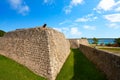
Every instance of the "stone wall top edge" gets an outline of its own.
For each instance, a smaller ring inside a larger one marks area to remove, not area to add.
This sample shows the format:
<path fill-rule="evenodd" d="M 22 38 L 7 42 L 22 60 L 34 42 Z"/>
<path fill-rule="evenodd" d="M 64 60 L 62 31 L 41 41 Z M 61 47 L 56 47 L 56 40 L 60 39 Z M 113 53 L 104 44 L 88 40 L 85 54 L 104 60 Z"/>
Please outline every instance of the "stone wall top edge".
<path fill-rule="evenodd" d="M 27 28 L 17 29 L 12 31 L 6 32 L 9 33 L 16 32 L 25 31 L 38 29 L 41 29 L 43 27 L 36 27 L 34 28 Z"/>
<path fill-rule="evenodd" d="M 40 27 L 28 28 L 21 29 L 17 29 L 12 31 L 6 32 L 9 33 L 18 32 L 22 31 L 26 31 L 37 30 L 53 30 L 57 32 L 62 33 L 52 28 L 46 27 L 48 28 L 44 28 L 40 26 Z"/>
<path fill-rule="evenodd" d="M 82 38 L 67 38 L 67 40 L 80 40 Z"/>
<path fill-rule="evenodd" d="M 24 34 L 30 35 L 29 33 L 34 33 L 34 32 L 41 32 L 41 31 L 45 31 L 45 32 L 51 32 L 52 30 L 53 32 L 60 33 L 60 34 L 63 34 L 64 33 L 58 32 L 58 31 L 51 28 L 35 27 L 35 28 L 29 28 L 29 29 L 18 29 L 14 31 L 10 31 L 10 32 L 8 32 L 4 35 L 4 37 L 9 37 L 11 35 L 14 37 L 14 34 L 16 36 L 16 33 L 17 35 L 24 35 Z M 34 34 L 31 34 L 31 35 L 34 35 Z M 36 33 L 35 33 L 36 34 Z"/>
<path fill-rule="evenodd" d="M 120 57 L 120 55 L 115 53 L 110 52 L 97 49 L 98 48 L 93 48 L 89 46 L 80 44 L 80 45 L 93 49 L 97 51 L 100 51 L 102 53 L 106 53 L 106 54 L 118 57 Z"/>
<path fill-rule="evenodd" d="M 75 38 L 67 38 L 67 40 L 87 40 L 87 39 Z"/>

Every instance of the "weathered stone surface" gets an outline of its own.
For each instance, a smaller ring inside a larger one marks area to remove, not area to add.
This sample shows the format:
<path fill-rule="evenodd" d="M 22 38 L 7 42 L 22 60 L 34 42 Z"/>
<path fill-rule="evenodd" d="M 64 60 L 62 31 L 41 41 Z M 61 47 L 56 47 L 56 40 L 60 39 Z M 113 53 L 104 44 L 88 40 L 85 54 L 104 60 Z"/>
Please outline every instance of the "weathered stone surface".
<path fill-rule="evenodd" d="M 0 38 L 0 54 L 4 55 L 24 65 L 34 72 L 35 73 L 39 75 L 43 76 L 50 80 L 55 80 L 55 78 L 59 72 L 63 65 L 70 52 L 70 45 L 68 41 L 67 41 L 62 33 L 58 32 L 55 30 L 48 28 L 45 29 L 41 28 L 32 28 L 30 29 L 18 30 L 6 33 L 4 36 L 5 37 Z"/>
<path fill-rule="evenodd" d="M 82 51 L 84 55 L 86 55 L 87 58 L 95 64 L 96 64 L 97 67 L 107 75 L 108 80 L 120 80 L 120 55 L 116 55 L 113 53 L 102 51 L 94 48 L 88 47 L 90 46 L 80 45 L 80 51 Z"/>
<path fill-rule="evenodd" d="M 70 43 L 70 47 L 73 48 L 79 48 L 79 44 L 88 45 L 89 45 L 88 40 L 86 39 L 68 39 Z"/>

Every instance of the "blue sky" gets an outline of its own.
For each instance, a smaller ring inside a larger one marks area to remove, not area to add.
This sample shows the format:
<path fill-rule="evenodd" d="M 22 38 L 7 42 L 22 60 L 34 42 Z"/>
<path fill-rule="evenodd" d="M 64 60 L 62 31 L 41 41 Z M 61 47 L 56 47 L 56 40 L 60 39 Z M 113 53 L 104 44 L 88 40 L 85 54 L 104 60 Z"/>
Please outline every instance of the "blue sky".
<path fill-rule="evenodd" d="M 64 33 L 67 38 L 79 38 L 83 37 L 90 38 L 96 37 L 97 38 L 116 38 L 120 37 L 120 0 L 2 0 L 0 3 L 0 29 L 6 31 L 6 32 L 22 28 L 29 28 L 41 26 L 45 23 L 47 23 L 47 26 L 55 29 L 63 33 Z"/>

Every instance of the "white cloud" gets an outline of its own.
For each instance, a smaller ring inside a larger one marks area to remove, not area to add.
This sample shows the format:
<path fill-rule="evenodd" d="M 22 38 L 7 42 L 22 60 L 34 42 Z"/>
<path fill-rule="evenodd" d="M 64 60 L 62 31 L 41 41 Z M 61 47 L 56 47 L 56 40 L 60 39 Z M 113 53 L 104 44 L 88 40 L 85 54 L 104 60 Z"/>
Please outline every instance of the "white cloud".
<path fill-rule="evenodd" d="M 60 32 L 64 33 L 64 34 L 67 38 L 72 36 L 69 35 L 71 35 L 70 32 L 70 28 L 66 27 L 61 27 L 57 28 L 52 28 Z"/>
<path fill-rule="evenodd" d="M 120 22 L 120 13 L 116 14 L 115 14 L 103 15 L 105 16 L 103 17 L 111 22 Z"/>
<path fill-rule="evenodd" d="M 82 32 L 79 31 L 78 27 L 61 27 L 59 28 L 52 28 L 54 29 L 63 33 L 64 33 L 64 35 L 68 38 L 73 38 L 80 37 L 82 33 Z"/>
<path fill-rule="evenodd" d="M 58 31 L 62 32 L 62 29 L 60 28 L 52 28 Z"/>
<path fill-rule="evenodd" d="M 43 4 L 44 3 L 45 4 L 49 4 L 50 5 L 54 3 L 54 0 L 44 0 Z"/>
<path fill-rule="evenodd" d="M 84 29 L 91 30 L 96 30 L 96 27 L 94 26 L 84 25 L 86 26 L 83 26 Z"/>
<path fill-rule="evenodd" d="M 120 9 L 120 0 L 117 2 L 116 2 L 114 7 L 116 7 L 113 9 Z"/>
<path fill-rule="evenodd" d="M 19 13 L 23 15 L 26 15 L 29 11 L 29 7 L 25 2 L 24 0 L 9 0 L 9 3 L 13 9 L 17 11 Z"/>
<path fill-rule="evenodd" d="M 99 13 L 101 13 L 103 11 L 109 11 L 120 12 L 120 1 L 110 0 L 101 0 L 97 6 L 94 10 L 95 10 Z"/>
<path fill-rule="evenodd" d="M 114 7 L 116 7 L 113 9 L 117 12 L 120 12 L 120 1 L 119 1 L 117 2 L 116 3 Z"/>
<path fill-rule="evenodd" d="M 59 25 L 61 25 L 71 22 L 71 20 L 67 20 L 60 22 Z"/>
<path fill-rule="evenodd" d="M 120 7 L 119 7 L 115 9 L 116 12 L 120 12 Z"/>
<path fill-rule="evenodd" d="M 93 21 L 97 19 L 97 17 L 92 14 L 88 14 L 88 15 L 81 18 L 76 19 L 75 22 L 82 22 Z"/>
<path fill-rule="evenodd" d="M 24 6 L 20 8 L 22 9 L 19 10 L 19 14 L 20 13 L 24 15 L 26 15 L 26 11 L 29 11 L 29 7 L 28 6 Z"/>
<path fill-rule="evenodd" d="M 69 32 L 70 29 L 66 27 L 63 27 L 59 28 L 52 28 L 60 32 L 62 32 L 66 34 L 68 32 Z"/>
<path fill-rule="evenodd" d="M 44 3 L 48 3 L 48 0 L 44 0 Z"/>
<path fill-rule="evenodd" d="M 97 7 L 97 9 L 101 9 L 107 11 L 107 10 L 111 10 L 114 5 L 115 5 L 115 1 L 113 0 L 101 0 Z"/>
<path fill-rule="evenodd" d="M 107 25 L 109 28 L 115 29 L 118 29 L 119 27 L 119 25 L 115 23 L 112 23 Z"/>
<path fill-rule="evenodd" d="M 89 21 L 89 18 L 79 18 L 74 21 L 76 22 L 85 22 Z"/>
<path fill-rule="evenodd" d="M 72 35 L 81 35 L 82 34 L 78 29 L 77 27 L 74 27 L 70 29 L 71 36 Z"/>
<path fill-rule="evenodd" d="M 64 10 L 66 14 L 69 14 L 74 6 L 76 6 L 82 3 L 84 1 L 82 0 L 71 0 L 71 1 L 68 6 L 64 7 Z"/>
<path fill-rule="evenodd" d="M 98 17 L 93 17 L 93 21 L 94 20 L 98 19 Z"/>
<path fill-rule="evenodd" d="M 70 4 L 72 6 L 77 6 L 77 5 L 82 3 L 84 1 L 82 0 L 72 0 Z"/>
<path fill-rule="evenodd" d="M 65 9 L 64 10 L 66 14 L 72 13 L 71 12 L 72 7 L 71 6 L 67 6 L 63 8 Z"/>

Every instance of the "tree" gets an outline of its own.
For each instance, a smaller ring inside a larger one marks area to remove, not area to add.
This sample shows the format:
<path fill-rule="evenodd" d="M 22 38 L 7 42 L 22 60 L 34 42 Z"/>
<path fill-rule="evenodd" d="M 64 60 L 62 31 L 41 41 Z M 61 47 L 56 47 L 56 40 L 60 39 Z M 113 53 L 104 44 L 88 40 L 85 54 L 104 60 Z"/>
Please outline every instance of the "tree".
<path fill-rule="evenodd" d="M 120 46 L 120 38 L 116 38 L 118 39 L 115 39 L 115 43 L 118 44 L 119 48 Z"/>
<path fill-rule="evenodd" d="M 4 35 L 6 32 L 2 30 L 0 30 L 0 37 L 4 36 Z"/>
<path fill-rule="evenodd" d="M 85 37 L 81 37 L 81 39 L 88 39 Z"/>
<path fill-rule="evenodd" d="M 98 44 L 98 39 L 97 38 L 93 38 L 93 44 L 97 44 L 96 45 Z"/>

